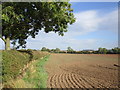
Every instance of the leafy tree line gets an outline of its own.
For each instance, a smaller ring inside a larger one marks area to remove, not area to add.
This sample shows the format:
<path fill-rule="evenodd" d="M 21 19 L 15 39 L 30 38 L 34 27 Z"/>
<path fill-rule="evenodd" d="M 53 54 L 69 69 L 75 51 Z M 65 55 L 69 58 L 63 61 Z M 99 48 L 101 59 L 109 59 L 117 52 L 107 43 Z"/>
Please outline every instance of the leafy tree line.
<path fill-rule="evenodd" d="M 45 47 L 44 47 L 40 50 L 43 51 L 47 51 L 53 53 L 67 53 L 80 54 L 120 54 L 120 48 L 116 47 L 111 49 L 102 48 L 98 48 L 98 50 L 88 50 L 76 51 L 74 50 L 70 47 L 67 48 L 67 50 L 60 50 L 59 48 L 53 49 L 49 49 Z"/>

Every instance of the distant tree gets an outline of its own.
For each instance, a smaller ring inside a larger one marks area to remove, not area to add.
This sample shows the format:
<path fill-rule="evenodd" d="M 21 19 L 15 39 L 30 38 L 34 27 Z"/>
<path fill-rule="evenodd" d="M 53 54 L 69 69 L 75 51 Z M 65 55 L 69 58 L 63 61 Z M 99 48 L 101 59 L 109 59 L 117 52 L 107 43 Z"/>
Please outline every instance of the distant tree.
<path fill-rule="evenodd" d="M 102 54 L 106 54 L 107 53 L 107 49 L 105 48 L 99 48 L 98 51 L 98 53 Z"/>
<path fill-rule="evenodd" d="M 47 48 L 46 51 L 50 52 L 51 50 Z"/>
<path fill-rule="evenodd" d="M 55 50 L 56 53 L 59 53 L 60 51 L 59 47 L 58 49 L 57 47 Z"/>
<path fill-rule="evenodd" d="M 120 54 L 120 48 L 118 48 L 118 54 Z"/>
<path fill-rule="evenodd" d="M 110 50 L 107 50 L 107 54 L 113 54 L 113 53 L 112 49 L 108 49 Z"/>
<path fill-rule="evenodd" d="M 47 51 L 47 48 L 46 47 L 42 47 L 41 51 Z"/>
<path fill-rule="evenodd" d="M 106 54 L 107 53 L 107 49 L 105 48 L 103 48 L 102 51 L 103 54 Z"/>
<path fill-rule="evenodd" d="M 51 49 L 50 52 L 55 52 L 55 49 Z"/>
<path fill-rule="evenodd" d="M 102 48 L 99 48 L 98 51 L 99 54 L 102 54 Z"/>
<path fill-rule="evenodd" d="M 116 47 L 112 49 L 113 53 L 116 54 L 120 54 L 120 48 Z"/>
<path fill-rule="evenodd" d="M 68 47 L 67 50 L 68 53 L 73 53 L 75 51 L 70 47 Z"/>

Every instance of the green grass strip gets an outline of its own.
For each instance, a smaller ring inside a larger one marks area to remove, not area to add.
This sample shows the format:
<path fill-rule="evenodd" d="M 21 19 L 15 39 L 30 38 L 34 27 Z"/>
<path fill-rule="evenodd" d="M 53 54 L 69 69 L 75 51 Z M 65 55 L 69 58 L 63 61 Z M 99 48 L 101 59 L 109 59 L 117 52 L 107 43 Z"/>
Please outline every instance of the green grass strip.
<path fill-rule="evenodd" d="M 32 84 L 33 87 L 30 88 L 47 88 L 47 81 L 48 77 L 47 73 L 44 68 L 44 66 L 46 62 L 46 60 L 47 62 L 50 55 L 48 55 L 46 56 L 41 59 L 37 60 L 36 64 L 35 62 L 33 66 L 35 67 L 33 68 L 37 71 L 35 73 L 31 73 L 31 70 L 28 69 L 24 78 L 22 79 L 26 80 L 24 81 L 30 84 Z"/>
<path fill-rule="evenodd" d="M 37 87 L 40 88 L 47 88 L 47 80 L 48 76 L 44 68 L 45 62 L 48 61 L 49 56 L 45 56 L 44 58 L 37 63 L 37 68 L 38 66 L 37 71 L 39 75 L 38 75 L 40 79 L 39 83 L 40 81 L 40 86 L 38 83 Z"/>

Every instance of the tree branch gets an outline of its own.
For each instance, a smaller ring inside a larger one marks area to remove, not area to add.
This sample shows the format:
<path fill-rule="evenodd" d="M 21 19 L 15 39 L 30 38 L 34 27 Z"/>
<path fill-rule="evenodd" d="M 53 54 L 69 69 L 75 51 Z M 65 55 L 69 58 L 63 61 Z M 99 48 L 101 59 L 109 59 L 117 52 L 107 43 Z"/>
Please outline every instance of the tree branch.
<path fill-rule="evenodd" d="M 5 43 L 7 41 L 2 37 L 0 37 Z"/>

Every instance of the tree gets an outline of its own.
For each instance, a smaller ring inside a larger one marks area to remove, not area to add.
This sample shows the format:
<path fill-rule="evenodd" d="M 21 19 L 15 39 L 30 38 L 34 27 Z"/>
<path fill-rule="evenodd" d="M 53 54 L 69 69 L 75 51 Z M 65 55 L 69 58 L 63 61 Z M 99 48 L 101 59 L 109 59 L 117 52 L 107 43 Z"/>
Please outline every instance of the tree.
<path fill-rule="evenodd" d="M 47 48 L 46 52 L 47 51 L 50 52 L 51 50 Z"/>
<path fill-rule="evenodd" d="M 113 54 L 113 53 L 112 49 L 108 49 L 110 50 L 107 50 L 107 54 Z"/>
<path fill-rule="evenodd" d="M 47 51 L 47 48 L 46 47 L 42 47 L 41 51 Z"/>
<path fill-rule="evenodd" d="M 67 50 L 68 53 L 71 53 L 75 51 L 70 47 L 68 47 Z"/>
<path fill-rule="evenodd" d="M 102 48 L 99 48 L 98 51 L 98 53 L 102 54 Z"/>
<path fill-rule="evenodd" d="M 105 48 L 104 47 L 102 51 L 104 55 L 105 54 L 107 53 L 107 49 Z"/>
<path fill-rule="evenodd" d="M 102 54 L 106 54 L 107 53 L 107 49 L 105 48 L 99 48 L 98 51 L 98 53 Z"/>
<path fill-rule="evenodd" d="M 58 49 L 57 47 L 55 50 L 56 53 L 59 53 L 60 51 L 59 47 Z"/>
<path fill-rule="evenodd" d="M 5 48 L 6 50 L 10 50 L 10 40 L 14 46 L 15 45 L 17 44 L 19 45 L 15 47 L 19 48 L 21 45 L 23 49 L 24 48 L 26 47 L 26 40 L 30 35 L 33 39 L 37 35 L 40 30 L 44 30 L 47 34 L 48 33 L 52 31 L 59 34 L 59 35 L 63 36 L 65 31 L 66 32 L 67 32 L 67 28 L 69 24 L 73 24 L 75 21 L 75 20 L 74 16 L 72 12 L 73 11 L 71 8 L 71 4 L 70 4 L 67 2 L 19 2 L 3 2 L 2 5 L 2 34 L 0 37 L 5 43 Z"/>
<path fill-rule="evenodd" d="M 55 49 L 51 49 L 50 52 L 55 52 Z"/>
<path fill-rule="evenodd" d="M 116 47 L 112 49 L 113 53 L 115 54 L 119 54 L 120 52 L 120 48 L 118 47 Z"/>

